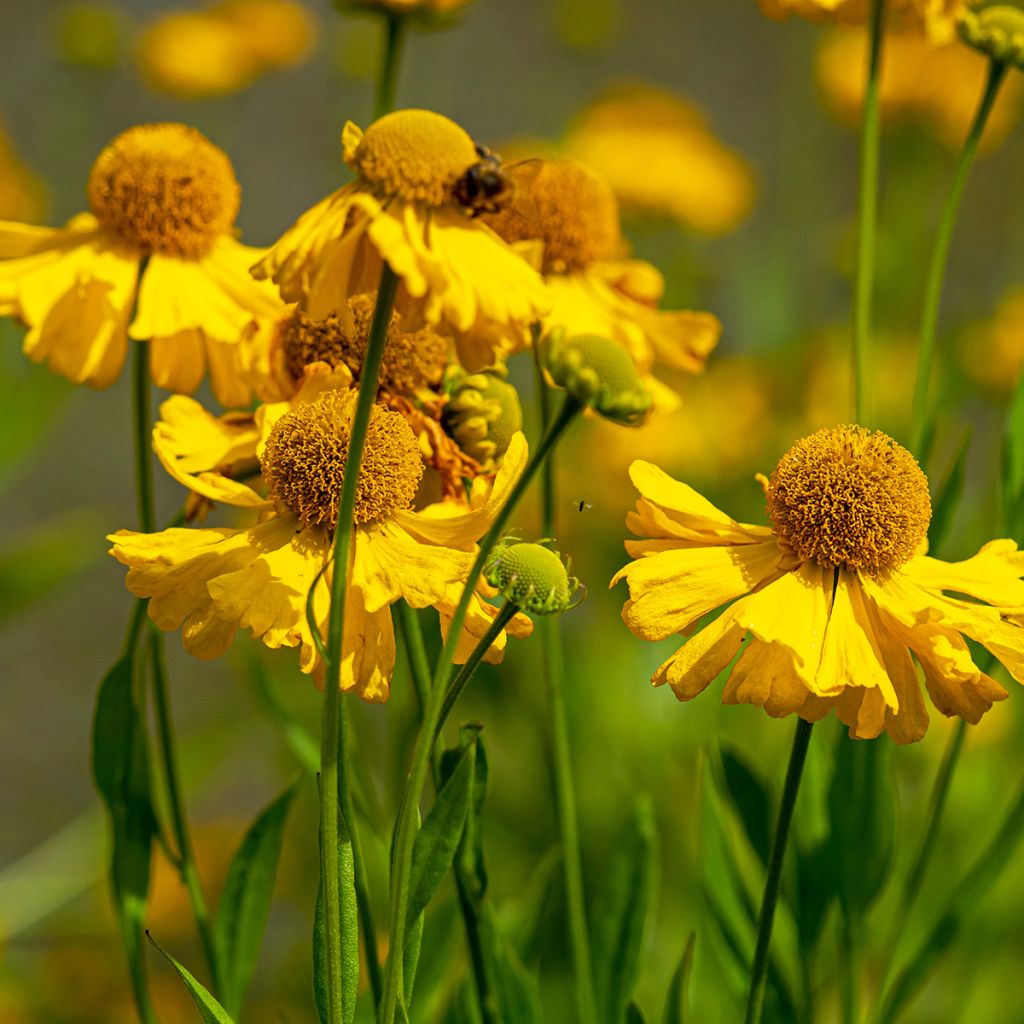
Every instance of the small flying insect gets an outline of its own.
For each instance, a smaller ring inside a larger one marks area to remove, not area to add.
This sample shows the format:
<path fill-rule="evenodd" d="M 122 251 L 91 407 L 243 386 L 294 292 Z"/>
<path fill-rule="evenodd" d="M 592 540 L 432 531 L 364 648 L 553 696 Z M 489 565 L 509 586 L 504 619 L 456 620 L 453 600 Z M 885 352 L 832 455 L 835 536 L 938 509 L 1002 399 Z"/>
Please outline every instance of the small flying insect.
<path fill-rule="evenodd" d="M 574 505 L 576 506 L 578 512 L 583 512 L 592 509 L 593 507 L 592 503 L 586 501 L 581 498 L 574 501 Z"/>
<path fill-rule="evenodd" d="M 468 168 L 452 185 L 452 195 L 459 204 L 467 208 L 472 218 L 485 213 L 497 213 L 510 203 L 515 193 L 515 185 L 503 167 L 500 156 L 482 144 L 476 143 L 475 147 L 479 160 Z"/>

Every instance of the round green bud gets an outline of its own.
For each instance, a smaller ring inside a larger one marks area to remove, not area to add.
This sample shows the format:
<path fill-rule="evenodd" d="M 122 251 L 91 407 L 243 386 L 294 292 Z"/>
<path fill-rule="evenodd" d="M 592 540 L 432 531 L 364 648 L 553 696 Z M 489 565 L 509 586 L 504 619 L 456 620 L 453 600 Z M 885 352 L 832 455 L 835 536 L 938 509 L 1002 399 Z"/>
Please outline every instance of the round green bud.
<path fill-rule="evenodd" d="M 563 331 L 555 329 L 541 341 L 543 361 L 554 382 L 568 391 L 581 403 L 590 407 L 606 418 L 625 425 L 638 425 L 644 420 L 652 405 L 652 396 L 640 379 L 634 363 L 624 348 L 609 339 L 596 335 L 578 335 L 567 337 Z"/>
<path fill-rule="evenodd" d="M 443 424 L 446 431 L 466 454 L 477 461 L 487 473 L 497 469 L 497 462 L 506 451 L 514 434 L 522 428 L 522 411 L 517 390 L 505 380 L 506 372 L 503 367 L 495 367 L 471 374 L 456 370 L 446 385 L 449 397 L 443 413 Z"/>
<path fill-rule="evenodd" d="M 966 10 L 961 16 L 959 29 L 961 37 L 968 45 L 998 62 L 1012 64 L 1024 70 L 1024 9 L 1008 4 L 995 4 L 987 7 Z"/>
<path fill-rule="evenodd" d="M 558 553 L 538 543 L 526 543 L 510 539 L 498 543 L 484 566 L 484 578 L 511 603 L 528 612 L 543 615 L 565 611 L 579 602 L 574 600 L 581 589 L 581 583 L 569 574 Z"/>

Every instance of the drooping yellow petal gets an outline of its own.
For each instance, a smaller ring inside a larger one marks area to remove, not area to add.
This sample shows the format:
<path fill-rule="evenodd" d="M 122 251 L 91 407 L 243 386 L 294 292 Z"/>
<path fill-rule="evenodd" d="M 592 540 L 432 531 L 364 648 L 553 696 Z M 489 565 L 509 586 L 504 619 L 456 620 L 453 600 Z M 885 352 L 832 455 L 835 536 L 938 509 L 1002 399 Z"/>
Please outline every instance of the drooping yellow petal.
<path fill-rule="evenodd" d="M 374 612 L 367 612 L 357 588 L 350 586 L 345 606 L 344 644 L 341 669 L 341 686 L 344 691 L 354 690 L 365 702 L 382 703 L 388 699 L 396 655 L 395 640 L 390 609 L 386 607 Z"/>
<path fill-rule="evenodd" d="M 454 664 L 464 664 L 492 624 L 500 609 L 482 599 L 488 588 L 482 582 L 471 597 L 453 657 Z M 529 617 L 518 612 L 499 634 L 484 656 L 484 661 L 491 664 L 500 664 L 503 659 L 508 637 L 524 638 L 532 634 L 533 624 Z M 446 600 L 438 604 L 442 641 L 447 641 L 453 615 L 462 594 L 462 585 L 450 587 Z"/>
<path fill-rule="evenodd" d="M 232 467 L 248 465 L 254 473 L 259 470 L 255 454 L 260 432 L 252 416 L 245 414 L 230 414 L 218 418 L 213 416 L 194 400 L 183 395 L 176 395 L 161 404 L 160 417 L 153 430 L 153 448 L 167 472 L 184 486 L 213 500 L 243 507 L 258 508 L 270 507 L 270 502 L 262 498 L 248 485 L 221 472 Z"/>
<path fill-rule="evenodd" d="M 613 577 L 612 586 L 624 578 L 628 583 L 631 597 L 623 609 L 623 619 L 633 632 L 646 639 L 662 639 L 687 628 L 705 614 L 754 588 L 777 572 L 780 556 L 774 539 L 757 544 L 697 548 L 681 547 L 651 554 L 628 564 Z"/>
<path fill-rule="evenodd" d="M 193 328 L 169 336 L 154 337 L 148 342 L 150 349 L 150 368 L 152 380 L 159 387 L 180 394 L 191 394 L 199 387 L 206 370 L 206 357 L 204 339 L 200 330 Z"/>
<path fill-rule="evenodd" d="M 1024 553 L 1019 550 L 1015 541 L 1008 539 L 998 539 L 986 543 L 977 554 L 963 561 L 951 563 L 928 557 L 915 558 L 904 567 L 904 572 L 923 588 L 936 591 L 951 591 L 969 595 L 994 606 L 1014 608 L 1024 607 Z"/>
<path fill-rule="evenodd" d="M 729 705 L 744 703 L 763 708 L 771 717 L 783 717 L 790 714 L 803 713 L 811 694 L 806 682 L 797 671 L 792 652 L 779 643 L 767 643 L 754 639 L 749 644 L 730 674 L 723 692 L 723 703 Z M 830 704 L 819 701 L 816 717 L 821 717 L 829 710 Z"/>
<path fill-rule="evenodd" d="M 657 685 L 668 683 L 678 698 L 685 701 L 690 700 L 699 695 L 729 663 L 740 648 L 746 630 L 735 622 L 728 608 L 718 618 L 695 635 L 682 647 L 662 663 L 652 677 L 652 684 Z"/>

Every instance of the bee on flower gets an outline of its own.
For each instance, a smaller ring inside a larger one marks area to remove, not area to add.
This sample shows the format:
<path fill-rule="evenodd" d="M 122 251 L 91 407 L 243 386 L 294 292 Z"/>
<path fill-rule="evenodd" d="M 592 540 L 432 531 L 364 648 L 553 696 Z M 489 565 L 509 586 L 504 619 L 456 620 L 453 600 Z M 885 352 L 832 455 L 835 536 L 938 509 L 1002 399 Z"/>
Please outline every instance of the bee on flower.
<path fill-rule="evenodd" d="M 984 646 L 1019 683 L 1024 680 L 1024 555 L 1010 539 L 992 540 L 971 558 L 951 564 L 925 555 L 931 511 L 927 480 L 910 453 L 885 435 L 856 426 L 819 430 L 794 444 L 764 483 L 771 528 L 737 522 L 688 487 L 647 462 L 634 462 L 629 475 L 641 495 L 626 524 L 639 539 L 625 542 L 632 560 L 611 582 L 627 581 L 630 595 L 622 619 L 637 636 L 655 641 L 680 633 L 691 638 L 654 672 L 653 683 L 668 683 L 681 701 L 695 698 L 739 655 L 726 680 L 723 702 L 760 705 L 774 718 L 794 714 L 813 722 L 834 710 L 854 738 L 869 739 L 886 732 L 899 744 L 922 738 L 929 720 L 918 677 L 919 668 L 932 704 L 943 714 L 976 723 L 1007 691 L 976 664 L 965 637 Z M 701 618 L 725 606 L 716 619 L 698 629 Z"/>
<path fill-rule="evenodd" d="M 251 393 L 242 376 L 241 340 L 276 321 L 284 307 L 271 288 L 252 279 L 247 269 L 263 250 L 242 245 L 236 239 L 234 225 L 241 193 L 228 156 L 195 130 L 179 123 L 134 126 L 116 137 L 95 160 L 87 187 L 91 212 L 79 214 L 60 230 L 0 221 L 0 314 L 17 318 L 27 325 L 24 354 L 73 382 L 106 388 L 119 376 L 127 354 L 128 339 L 148 342 L 153 383 L 172 391 L 193 393 L 208 370 L 215 394 L 225 407 L 247 404 Z"/>

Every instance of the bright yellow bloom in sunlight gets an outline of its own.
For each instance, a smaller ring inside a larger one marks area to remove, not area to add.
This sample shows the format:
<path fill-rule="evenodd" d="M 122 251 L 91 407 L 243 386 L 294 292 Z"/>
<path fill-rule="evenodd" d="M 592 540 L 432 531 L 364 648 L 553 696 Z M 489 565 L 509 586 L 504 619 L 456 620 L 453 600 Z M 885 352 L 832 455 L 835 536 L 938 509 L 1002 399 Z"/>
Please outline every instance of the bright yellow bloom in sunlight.
<path fill-rule="evenodd" d="M 971 0 L 888 0 L 887 11 L 892 23 L 913 25 L 925 33 L 930 40 L 937 43 L 947 43 L 955 38 L 957 24 L 962 12 L 970 6 Z M 814 20 L 858 24 L 866 21 L 870 4 L 869 0 L 758 0 L 763 12 L 770 17 L 780 19 L 794 15 Z"/>
<path fill-rule="evenodd" d="M 454 196 L 455 185 L 481 160 L 474 142 L 463 129 L 442 115 L 422 110 L 401 110 L 380 118 L 364 133 L 349 121 L 342 134 L 345 158 L 357 179 L 309 209 L 254 268 L 256 277 L 274 279 L 286 300 L 297 302 L 308 316 L 319 321 L 336 312 L 349 327 L 348 296 L 377 289 L 384 260 L 401 280 L 395 307 L 415 328 L 417 321 L 443 326 L 460 339 L 468 333 L 480 336 L 513 328 L 523 329 L 550 308 L 546 290 L 539 274 Z M 493 344 L 485 363 L 493 362 Z"/>
<path fill-rule="evenodd" d="M 92 212 L 79 214 L 60 230 L 0 221 L 0 315 L 17 317 L 29 327 L 23 347 L 27 356 L 74 382 L 105 388 L 117 378 L 125 360 L 128 339 L 149 340 L 152 378 L 157 385 L 177 392 L 195 391 L 208 367 L 216 397 L 226 406 L 247 404 L 251 392 L 242 377 L 240 339 L 277 319 L 283 307 L 271 288 L 252 280 L 247 268 L 264 251 L 239 244 L 233 230 L 240 192 L 228 157 L 198 132 L 179 123 L 135 126 L 115 138 L 94 163 L 87 188 Z"/>
<path fill-rule="evenodd" d="M 164 403 L 154 434 L 154 449 L 174 477 L 205 498 L 260 512 L 259 522 L 246 528 L 180 528 L 149 534 L 121 531 L 110 536 L 113 556 L 129 567 L 126 583 L 133 594 L 150 598 L 149 617 L 164 631 L 181 628 L 185 650 L 202 659 L 224 654 L 240 626 L 272 648 L 300 646 L 303 672 L 320 669 L 320 661 L 306 618 L 306 595 L 326 565 L 314 596 L 314 613 L 322 634 L 326 630 L 332 569 L 329 565 L 356 390 L 336 386 L 349 375 L 320 363 L 308 370 L 304 386 L 293 401 L 261 406 L 253 417 L 235 414 L 217 420 L 192 399 L 177 395 Z M 519 433 L 492 483 L 478 478 L 469 502 L 435 504 L 416 512 L 413 506 L 424 468 L 416 438 L 402 415 L 377 404 L 370 422 L 357 492 L 353 557 L 346 607 L 342 686 L 369 701 L 386 701 L 396 654 L 389 605 L 402 598 L 415 608 L 436 607 L 445 625 L 455 608 L 474 557 L 475 544 L 489 526 L 526 463 L 526 441 Z M 458 651 L 463 661 L 491 622 L 497 609 L 474 596 Z M 261 476 L 266 495 L 239 478 Z M 530 630 L 522 617 L 509 626 L 515 636 Z M 505 639 L 501 636 L 489 658 L 499 660 Z"/>
<path fill-rule="evenodd" d="M 959 150 L 966 137 L 988 74 L 989 60 L 960 43 L 936 47 L 910 31 L 891 32 L 883 50 L 880 100 L 883 119 L 890 121 L 907 118 L 920 121 L 927 130 L 951 149 Z M 859 124 L 864 87 L 864 71 L 867 44 L 863 31 L 837 30 L 823 38 L 816 61 L 818 80 L 827 103 L 840 119 L 854 127 Z M 1013 75 L 1005 81 L 987 122 L 981 145 L 991 149 L 1001 143 L 1018 117 L 1024 85 Z"/>
<path fill-rule="evenodd" d="M 177 98 L 194 99 L 230 94 L 247 88 L 269 70 L 301 64 L 313 50 L 317 22 L 305 6 L 292 0 L 222 0 L 200 11 L 172 10 L 160 16 L 138 38 L 136 56 L 142 73 L 152 88 Z"/>
<path fill-rule="evenodd" d="M 801 439 L 786 453 L 765 485 L 771 528 L 737 522 L 650 463 L 634 462 L 630 477 L 642 495 L 626 523 L 639 540 L 625 542 L 632 560 L 612 581 L 627 580 L 630 592 L 622 617 L 636 636 L 657 641 L 678 634 L 693 636 L 655 671 L 654 684 L 669 683 L 681 701 L 694 698 L 728 667 L 750 637 L 726 681 L 723 703 L 751 703 L 778 717 L 794 713 L 814 722 L 833 710 L 855 738 L 870 739 L 886 731 L 899 744 L 922 738 L 929 722 L 914 662 L 920 667 L 931 701 L 941 713 L 974 723 L 1007 692 L 974 664 L 965 636 L 985 646 L 1018 681 L 1024 682 L 1024 558 L 1012 539 L 993 540 L 965 562 L 947 563 L 923 554 L 931 512 L 927 481 L 911 454 L 882 433 L 838 426 Z M 724 612 L 701 629 L 700 619 L 724 605 Z"/>
<path fill-rule="evenodd" d="M 722 144 L 711 132 L 704 118 L 691 103 L 665 90 L 645 85 L 636 85 L 614 90 L 587 107 L 572 123 L 563 145 L 564 152 L 602 176 L 614 191 L 625 213 L 664 215 L 674 218 L 685 228 L 712 235 L 732 232 L 747 218 L 754 203 L 754 182 L 751 168 L 743 158 Z"/>
<path fill-rule="evenodd" d="M 692 373 L 699 372 L 722 331 L 718 318 L 706 312 L 658 310 L 657 305 L 664 291 L 664 280 L 657 269 L 645 261 L 625 259 L 616 198 L 607 183 L 580 164 L 566 160 L 539 160 L 526 165 L 512 206 L 486 218 L 508 242 L 540 241 L 542 248 L 541 265 L 553 306 L 542 322 L 546 330 L 563 327 L 569 335 L 596 335 L 616 342 L 627 350 L 659 408 L 673 408 L 679 401 L 674 391 L 651 376 L 655 363 Z"/>

